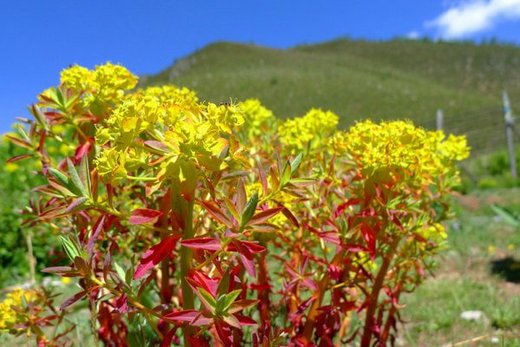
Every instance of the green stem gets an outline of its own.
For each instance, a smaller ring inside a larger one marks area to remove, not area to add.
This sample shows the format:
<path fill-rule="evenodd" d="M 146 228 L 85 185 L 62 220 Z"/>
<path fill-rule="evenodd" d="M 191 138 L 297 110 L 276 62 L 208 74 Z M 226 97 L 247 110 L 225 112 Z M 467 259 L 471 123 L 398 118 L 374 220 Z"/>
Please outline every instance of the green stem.
<path fill-rule="evenodd" d="M 186 240 L 194 237 L 193 221 L 193 210 L 194 202 L 193 197 L 188 201 L 181 195 L 175 182 L 172 187 L 172 211 L 182 218 L 184 224 L 183 227 L 183 239 Z M 183 309 L 194 309 L 194 296 L 193 291 L 186 279 L 192 267 L 192 259 L 193 255 L 191 249 L 181 246 L 179 255 L 180 257 L 180 278 L 181 284 Z M 186 346 L 190 346 L 188 337 L 193 335 L 195 331 L 192 326 L 183 326 L 184 344 Z"/>

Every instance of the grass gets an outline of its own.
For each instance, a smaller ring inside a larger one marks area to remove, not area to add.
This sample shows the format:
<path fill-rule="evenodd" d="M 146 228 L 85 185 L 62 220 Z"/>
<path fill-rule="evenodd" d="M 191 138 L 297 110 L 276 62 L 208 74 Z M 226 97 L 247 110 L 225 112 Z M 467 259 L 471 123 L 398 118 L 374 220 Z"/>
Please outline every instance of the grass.
<path fill-rule="evenodd" d="M 241 100 L 252 97 L 258 98 L 281 118 L 301 115 L 314 106 L 332 110 L 340 115 L 342 128 L 357 120 L 366 118 L 379 119 L 409 118 L 418 124 L 431 128 L 435 127 L 435 114 L 438 107 L 444 110 L 446 131 L 456 133 L 466 133 L 474 151 L 487 151 L 505 143 L 504 135 L 501 94 L 504 89 L 508 90 L 513 110 L 520 110 L 520 48 L 510 45 L 458 43 L 397 40 L 383 42 L 365 41 L 338 40 L 317 45 L 295 47 L 287 50 L 279 50 L 258 46 L 223 42 L 210 45 L 177 62 L 172 66 L 155 75 L 143 77 L 142 85 L 151 85 L 171 83 L 195 89 L 202 99 L 218 102 L 227 101 L 232 97 Z"/>
<path fill-rule="evenodd" d="M 484 337 L 478 342 L 463 344 L 467 346 L 520 346 L 520 283 L 508 282 L 505 278 L 507 274 L 520 272 L 520 268 L 503 268 L 503 265 L 520 264 L 520 232 L 495 216 L 489 206 L 492 202 L 518 209 L 520 205 L 520 189 L 505 189 L 489 191 L 477 191 L 466 196 L 458 196 L 455 210 L 456 218 L 451 221 L 447 250 L 439 257 L 439 267 L 432 278 L 428 279 L 417 291 L 405 297 L 406 307 L 403 312 L 403 318 L 406 322 L 401 338 L 408 346 L 435 346 L 448 345 L 478 337 Z M 461 313 L 469 310 L 476 310 L 484 312 L 485 318 L 479 321 L 466 321 L 460 318 Z M 505 258 L 513 261 L 504 263 Z"/>

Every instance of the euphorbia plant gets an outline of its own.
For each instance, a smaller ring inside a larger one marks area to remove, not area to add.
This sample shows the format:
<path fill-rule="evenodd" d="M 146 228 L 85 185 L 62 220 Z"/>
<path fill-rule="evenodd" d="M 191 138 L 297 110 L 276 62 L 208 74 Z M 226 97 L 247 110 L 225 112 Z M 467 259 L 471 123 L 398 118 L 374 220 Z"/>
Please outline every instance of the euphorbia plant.
<path fill-rule="evenodd" d="M 65 310 L 79 300 L 87 300 L 99 339 L 109 345 L 156 343 L 192 345 L 325 346 L 355 341 L 365 346 L 390 343 L 396 328 L 400 294 L 415 289 L 445 235 L 440 222 L 446 218 L 445 197 L 458 178 L 454 163 L 468 155 L 464 139 L 426 131 L 405 122 L 359 123 L 347 132 L 336 131 L 337 116 L 314 108 L 306 116 L 281 122 L 256 100 L 220 105 L 200 102 L 192 91 L 171 87 L 153 87 L 130 92 L 138 79 L 121 66 L 107 64 L 91 70 L 76 66 L 63 71 L 60 86 L 45 91 L 32 109 L 35 119 L 30 129 L 10 138 L 32 151 L 31 155 L 40 159 L 48 184 L 35 189 L 41 196 L 31 204 L 32 223 L 51 223 L 59 227 L 69 266 L 49 268 L 45 271 L 78 279 L 79 291 L 61 306 Z M 56 160 L 45 152 L 48 141 L 74 143 L 75 154 Z M 364 320 L 362 324 L 355 323 L 355 316 Z"/>

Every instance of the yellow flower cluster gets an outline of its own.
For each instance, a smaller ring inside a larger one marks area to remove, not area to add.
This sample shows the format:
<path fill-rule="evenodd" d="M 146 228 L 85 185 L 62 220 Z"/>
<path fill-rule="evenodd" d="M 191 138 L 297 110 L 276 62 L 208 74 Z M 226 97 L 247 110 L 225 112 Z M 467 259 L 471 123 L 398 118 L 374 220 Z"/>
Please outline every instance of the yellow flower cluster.
<path fill-rule="evenodd" d="M 443 225 L 439 223 L 434 223 L 433 225 L 429 225 L 425 227 L 424 227 L 418 231 L 418 234 L 426 239 L 434 242 L 438 245 L 442 244 L 447 238 L 447 234 L 445 229 Z"/>
<path fill-rule="evenodd" d="M 429 184 L 438 176 L 454 171 L 454 161 L 462 160 L 468 157 L 469 151 L 465 137 L 450 135 L 447 139 L 442 131 L 428 131 L 414 126 L 411 122 L 401 121 L 384 122 L 377 124 L 368 120 L 355 124 L 343 137 L 344 143 L 341 145 L 366 175 L 373 175 L 377 173 L 384 173 L 398 179 L 402 182 L 409 184 Z M 340 147 L 339 143 L 334 146 Z"/>
<path fill-rule="evenodd" d="M 87 107 L 96 100 L 102 103 L 116 103 L 122 99 L 126 90 L 130 90 L 134 88 L 138 82 L 138 78 L 122 66 L 108 63 L 103 65 L 97 66 L 94 70 L 90 70 L 84 67 L 76 65 L 62 71 L 60 79 L 62 85 L 78 93 L 86 93 L 83 97 L 83 101 Z"/>
<path fill-rule="evenodd" d="M 335 131 L 339 119 L 337 115 L 332 112 L 318 109 L 312 109 L 304 116 L 286 120 L 278 127 L 278 132 L 282 145 L 289 148 L 290 152 L 294 153 L 319 148 L 324 140 Z"/>
<path fill-rule="evenodd" d="M 195 94 L 187 89 L 168 87 L 151 87 L 126 96 L 115 108 L 113 112 L 97 130 L 96 137 L 98 144 L 103 146 L 96 162 L 100 176 L 106 181 L 116 183 L 128 176 L 128 172 L 135 172 L 140 169 L 153 170 L 149 165 L 152 155 L 162 156 L 158 172 L 153 171 L 151 177 L 146 173 L 147 178 L 167 179 L 179 174 L 178 159 L 195 163 L 199 167 L 203 166 L 211 170 L 218 170 L 222 163 L 221 152 L 231 145 L 233 134 L 244 122 L 241 110 L 235 105 L 199 104 Z"/>
<path fill-rule="evenodd" d="M 238 106 L 243 113 L 245 122 L 242 131 L 246 132 L 246 136 L 250 139 L 260 137 L 264 134 L 271 132 L 276 122 L 276 119 L 272 111 L 264 107 L 258 99 L 248 99 L 238 104 Z"/>
<path fill-rule="evenodd" d="M 21 289 L 17 289 L 7 294 L 5 299 L 0 303 L 0 331 L 9 329 L 13 329 L 14 326 L 19 323 L 21 318 L 19 313 L 13 308 L 21 308 L 25 302 L 31 301 L 35 299 L 37 295 L 34 291 L 23 290 Z"/>

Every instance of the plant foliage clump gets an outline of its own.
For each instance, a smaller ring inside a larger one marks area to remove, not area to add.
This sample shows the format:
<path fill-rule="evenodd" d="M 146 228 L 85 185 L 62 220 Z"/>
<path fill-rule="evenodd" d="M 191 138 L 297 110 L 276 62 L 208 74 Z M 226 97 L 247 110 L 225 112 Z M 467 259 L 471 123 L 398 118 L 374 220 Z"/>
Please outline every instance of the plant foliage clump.
<path fill-rule="evenodd" d="M 469 156 L 465 138 L 426 131 L 408 122 L 360 122 L 347 131 L 336 130 L 338 116 L 315 108 L 303 117 L 280 121 L 256 100 L 218 105 L 199 101 L 194 91 L 170 86 L 133 90 L 138 79 L 122 66 L 106 64 L 91 70 L 76 66 L 62 71 L 61 84 L 42 93 L 32 110 L 35 120 L 8 138 L 28 151 L 26 156 L 38 159 L 46 184 L 35 188 L 40 197 L 32 203 L 28 223 L 57 225 L 68 266 L 48 267 L 43 271 L 77 280 L 78 292 L 60 305 L 63 313 L 71 312 L 79 299 L 87 302 L 98 339 L 108 345 L 181 344 L 188 346 L 277 345 L 326 346 L 357 341 L 362 347 L 394 341 L 402 293 L 413 291 L 420 284 L 447 235 L 441 223 L 448 215 L 447 195 L 459 180 L 455 163 Z M 58 327 L 49 336 L 44 326 L 66 324 L 61 315 L 41 313 L 23 325 L 23 329 L 33 332 L 41 345 L 61 345 L 70 327 Z M 73 154 L 50 157 L 47 146 L 57 141 L 74 146 Z"/>

